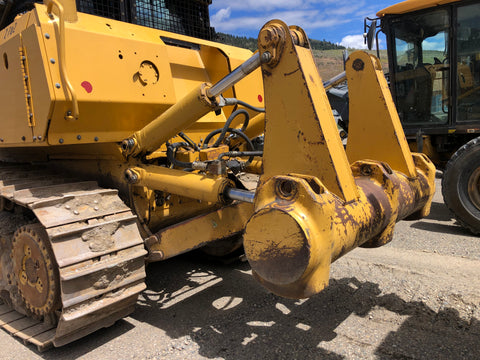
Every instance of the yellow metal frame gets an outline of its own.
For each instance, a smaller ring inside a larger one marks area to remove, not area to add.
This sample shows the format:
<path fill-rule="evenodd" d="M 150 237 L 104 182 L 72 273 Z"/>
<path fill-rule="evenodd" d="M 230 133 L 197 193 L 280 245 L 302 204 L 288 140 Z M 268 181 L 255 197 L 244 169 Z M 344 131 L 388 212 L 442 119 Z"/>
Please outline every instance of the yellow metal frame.
<path fill-rule="evenodd" d="M 347 63 L 347 76 L 350 90 L 350 133 L 347 152 L 350 166 L 341 143 L 332 113 L 314 65 L 308 42 L 301 29 L 286 26 L 283 22 L 275 20 L 266 24 L 259 34 L 259 46 L 261 53 L 269 53 L 272 59 L 263 65 L 266 109 L 265 144 L 261 180 L 256 192 L 254 213 L 247 223 L 244 238 L 244 248 L 256 279 L 271 291 L 284 297 L 305 298 L 320 291 L 328 284 L 330 263 L 357 246 L 381 246 L 392 240 L 395 222 L 408 217 L 420 217 L 428 214 L 434 191 L 435 167 L 425 156 L 410 153 L 384 77 L 377 60 L 364 52 L 353 53 Z M 286 92 L 292 96 L 285 97 Z"/>
<path fill-rule="evenodd" d="M 227 177 L 214 177 L 156 166 L 144 166 L 131 168 L 129 173 L 133 178 L 131 182 L 138 186 L 145 186 L 148 188 L 182 195 L 191 198 L 214 203 L 230 203 L 223 195 L 226 187 L 234 185 Z"/>
<path fill-rule="evenodd" d="M 347 147 L 347 157 L 351 163 L 364 159 L 374 159 L 388 163 L 393 170 L 401 172 L 410 177 L 416 177 L 414 164 L 394 103 L 379 60 L 375 56 L 359 51 L 351 54 L 346 64 L 346 72 L 348 85 L 350 110 L 349 115 L 350 120 Z M 384 99 L 384 101 L 374 101 L 370 99 Z"/>
<path fill-rule="evenodd" d="M 333 116 L 328 99 L 308 45 L 304 46 L 297 46 L 293 43 L 289 28 L 280 20 L 273 20 L 265 25 L 259 35 L 259 45 L 260 53 L 278 54 L 274 61 L 261 65 L 264 75 L 265 102 L 267 115 L 265 123 L 265 137 L 262 184 L 273 176 L 295 173 L 314 176 L 321 180 L 333 193 L 348 202 L 355 200 L 358 196 L 347 158 L 344 151 Z M 308 39 L 301 29 L 294 28 L 298 37 Z M 319 118 L 326 120 L 319 122 Z"/>
<path fill-rule="evenodd" d="M 331 262 L 358 246 L 380 246 L 392 240 L 395 223 L 402 219 L 428 215 L 434 190 L 435 168 L 425 156 L 410 153 L 378 60 L 362 52 L 352 54 L 347 64 L 346 74 L 350 90 L 350 138 L 345 152 L 324 88 L 313 59 L 308 38 L 302 29 L 274 20 L 263 26 L 258 39 L 259 53 L 252 55 L 249 51 L 75 12 L 74 0 L 50 0 L 17 19 L 18 27 L 2 32 L 7 39 L 0 42 L 0 50 L 18 56 L 18 49 L 25 49 L 29 80 L 26 93 L 22 66 L 0 69 L 0 78 L 11 83 L 14 96 L 7 111 L 0 105 L 0 116 L 20 119 L 11 130 L 12 120 L 0 123 L 0 133 L 9 135 L 0 146 L 2 155 L 18 159 L 38 154 L 64 169 L 68 167 L 76 175 L 96 178 L 117 187 L 128 197 L 146 237 L 151 261 L 161 260 L 245 230 L 244 247 L 255 277 L 271 291 L 286 297 L 306 297 L 321 291 L 328 283 Z M 179 131 L 186 132 L 191 149 L 185 156 L 187 160 L 201 158 L 197 143 L 213 130 L 222 128 L 234 107 L 221 108 L 221 100 L 208 84 L 217 82 L 245 61 L 261 68 L 223 92 L 266 110 L 266 114 L 255 115 L 246 131 L 250 138 L 265 132 L 263 157 L 255 159 L 246 169 L 261 175 L 255 194 L 238 189 L 225 171 L 227 164 L 218 159 L 210 159 L 222 149 L 204 150 L 207 160 L 200 164 L 178 165 L 164 153 L 166 143 L 177 141 Z M 29 127 L 27 108 L 24 97 L 29 95 L 33 98 L 35 126 Z M 186 47 L 168 45 L 172 38 L 186 42 Z M 252 204 L 231 203 L 230 196 Z M 193 238 L 185 235 L 193 231 L 202 231 Z M 186 167 L 187 172 L 166 166 Z M 221 225 L 213 228 L 212 221 Z"/>
<path fill-rule="evenodd" d="M 148 260 L 153 261 L 164 260 L 182 253 L 184 253 L 211 243 L 234 235 L 239 234 L 243 231 L 245 224 L 252 214 L 253 210 L 253 205 L 248 203 L 237 203 L 209 213 L 201 215 L 175 225 L 166 228 L 153 235 L 146 240 L 146 244 L 150 254 Z"/>
<path fill-rule="evenodd" d="M 40 78 L 47 79 L 47 84 L 42 84 L 42 92 L 36 90 L 31 95 L 34 103 L 36 126 L 31 129 L 8 129 L 0 124 L 0 133 L 4 134 L 0 147 L 11 146 L 32 146 L 92 144 L 111 142 L 117 143 L 145 126 L 202 83 L 218 81 L 250 56 L 251 51 L 113 20 L 76 12 L 74 1 L 70 0 L 47 1 L 48 7 L 37 3 L 34 10 L 18 17 L 12 25 L 3 30 L 0 45 L 2 49 L 10 48 L 19 39 L 33 33 L 38 37 L 24 43 L 30 64 L 35 62 L 42 65 L 31 67 L 30 81 L 40 83 Z M 263 92 L 260 72 L 256 71 L 224 94 L 231 97 L 235 96 L 256 106 L 263 107 Z M 219 116 L 211 112 L 199 120 L 187 130 L 190 137 L 197 143 L 213 129 L 221 127 L 232 110 L 229 106 Z M 158 71 L 159 79 L 156 83 L 142 84 L 137 75 L 143 62 L 151 63 Z M 25 102 L 19 103 L 17 97 L 5 93 L 5 98 L 13 115 L 6 115 L 17 119 L 20 112 L 27 114 Z M 192 49 L 169 45 L 169 39 L 179 40 L 192 45 Z M 82 113 L 80 121 L 70 122 L 64 120 L 75 118 L 75 93 L 78 101 L 78 111 Z M 13 60 L 12 50 L 4 51 Z M 9 84 L 18 83 L 22 81 L 7 80 Z M 64 16 L 57 5 L 63 7 Z M 96 153 L 95 147 L 92 147 L 92 154 Z M 50 147 L 44 150 L 50 152 Z"/>
<path fill-rule="evenodd" d="M 381 10 L 375 14 L 379 17 L 382 17 L 386 15 L 402 14 L 429 8 L 442 5 L 453 3 L 461 1 L 462 0 L 407 0 L 393 5 Z"/>

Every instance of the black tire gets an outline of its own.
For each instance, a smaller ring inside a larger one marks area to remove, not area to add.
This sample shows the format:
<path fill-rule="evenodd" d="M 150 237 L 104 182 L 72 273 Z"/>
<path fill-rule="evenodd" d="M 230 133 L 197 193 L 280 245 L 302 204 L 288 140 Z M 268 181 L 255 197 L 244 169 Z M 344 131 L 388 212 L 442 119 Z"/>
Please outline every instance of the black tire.
<path fill-rule="evenodd" d="M 444 173 L 442 181 L 442 194 L 446 205 L 461 225 L 470 231 L 474 234 L 480 234 L 480 136 L 470 141 L 461 147 L 452 157 L 447 164 Z"/>

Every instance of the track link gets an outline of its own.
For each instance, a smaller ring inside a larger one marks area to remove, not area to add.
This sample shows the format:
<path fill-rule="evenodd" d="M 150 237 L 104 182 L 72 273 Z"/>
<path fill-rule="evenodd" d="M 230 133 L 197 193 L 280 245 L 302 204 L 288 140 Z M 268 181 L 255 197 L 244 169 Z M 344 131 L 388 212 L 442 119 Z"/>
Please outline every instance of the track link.
<path fill-rule="evenodd" d="M 118 196 L 117 190 L 105 189 L 98 186 L 96 182 L 80 182 L 73 179 L 62 177 L 41 169 L 30 166 L 0 166 L 0 193 L 4 207 L 9 208 L 9 204 L 15 204 L 31 210 L 46 232 L 58 268 L 61 308 L 56 314 L 54 321 L 38 320 L 29 316 L 29 311 L 20 309 L 16 305 L 15 310 L 4 304 L 0 306 L 0 326 L 12 334 L 36 346 L 41 351 L 53 346 L 61 346 L 78 339 L 99 329 L 108 326 L 131 313 L 134 309 L 139 293 L 145 289 L 145 273 L 144 258 L 146 253 L 137 224 L 137 218 Z M 8 279 L 15 278 L 14 274 L 1 274 L 12 270 L 0 262 L 0 284 L 4 285 L 0 292 L 13 291 L 1 279 L 7 275 Z M 0 254 L 3 259 L 5 264 L 5 254 Z M 8 244 L 1 249 L 8 248 Z"/>

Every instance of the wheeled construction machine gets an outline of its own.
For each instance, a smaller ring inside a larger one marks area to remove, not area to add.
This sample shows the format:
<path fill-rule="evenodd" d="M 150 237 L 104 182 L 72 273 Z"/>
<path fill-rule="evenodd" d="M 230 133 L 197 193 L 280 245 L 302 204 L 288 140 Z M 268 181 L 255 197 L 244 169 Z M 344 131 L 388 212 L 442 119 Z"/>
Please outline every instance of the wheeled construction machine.
<path fill-rule="evenodd" d="M 378 59 L 361 51 L 352 54 L 345 65 L 350 91 L 350 126 L 348 146 L 343 146 L 304 31 L 275 20 L 268 22 L 259 32 L 257 53 L 216 43 L 80 13 L 72 0 L 49 0 L 17 18 L 0 32 L 0 77 L 2 84 L 0 101 L 1 213 L 13 228 L 2 230 L 1 246 L 0 291 L 4 304 L 0 306 L 0 324 L 8 331 L 42 349 L 51 345 L 62 346 L 132 313 L 138 294 L 144 290 L 145 262 L 160 261 L 200 247 L 221 256 L 243 245 L 255 278 L 270 291 L 283 297 L 302 298 L 313 296 L 328 285 L 330 263 L 357 246 L 378 247 L 391 241 L 395 223 L 403 218 L 416 219 L 428 215 L 434 190 L 435 166 L 423 155 L 410 153 Z M 253 187 L 245 181 L 245 174 L 255 179 Z M 263 134 L 263 147 L 255 139 Z"/>

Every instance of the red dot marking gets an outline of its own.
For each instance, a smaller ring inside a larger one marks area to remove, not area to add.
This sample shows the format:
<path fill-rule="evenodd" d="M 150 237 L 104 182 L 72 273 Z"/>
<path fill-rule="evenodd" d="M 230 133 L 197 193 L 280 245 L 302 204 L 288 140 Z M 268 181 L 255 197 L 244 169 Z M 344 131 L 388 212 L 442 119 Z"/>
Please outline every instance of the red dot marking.
<path fill-rule="evenodd" d="M 263 101 L 263 99 L 262 95 L 258 95 L 258 101 L 261 102 Z"/>
<path fill-rule="evenodd" d="M 88 92 L 86 93 L 91 93 L 93 91 L 93 87 L 91 83 L 87 81 L 85 81 L 81 83 L 81 86 Z"/>

